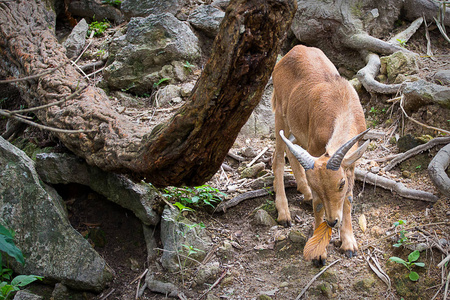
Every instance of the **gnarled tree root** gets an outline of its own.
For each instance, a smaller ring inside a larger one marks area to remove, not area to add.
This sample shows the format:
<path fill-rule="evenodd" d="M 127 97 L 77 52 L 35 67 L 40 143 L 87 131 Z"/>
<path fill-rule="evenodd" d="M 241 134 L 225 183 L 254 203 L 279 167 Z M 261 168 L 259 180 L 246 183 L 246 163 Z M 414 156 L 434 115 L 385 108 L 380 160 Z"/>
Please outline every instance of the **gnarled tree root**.
<path fill-rule="evenodd" d="M 431 179 L 440 192 L 446 196 L 450 198 L 450 179 L 446 173 L 445 169 L 446 170 L 450 164 L 450 143 L 443 147 L 436 155 L 429 164 L 428 169 L 429 175 Z"/>

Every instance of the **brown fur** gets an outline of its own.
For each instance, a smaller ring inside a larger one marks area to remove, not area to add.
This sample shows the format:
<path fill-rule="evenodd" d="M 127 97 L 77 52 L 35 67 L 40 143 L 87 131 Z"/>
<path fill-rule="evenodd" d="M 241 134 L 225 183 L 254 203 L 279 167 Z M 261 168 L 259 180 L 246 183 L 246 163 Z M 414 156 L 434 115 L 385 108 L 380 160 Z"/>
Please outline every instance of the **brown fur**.
<path fill-rule="evenodd" d="M 272 100 L 272 104 L 275 116 L 276 148 L 274 154 L 273 169 L 275 178 L 274 183 L 279 222 L 285 225 L 290 225 L 291 219 L 284 188 L 283 176 L 284 170 L 284 154 L 287 154 L 297 182 L 297 188 L 304 196 L 306 201 L 312 199 L 315 217 L 315 228 L 323 221 L 324 214 L 326 220 L 330 222 L 337 220 L 341 228 L 342 251 L 354 253 L 357 249 L 357 244 L 351 226 L 351 203 L 354 178 L 354 163 L 358 157 L 350 157 L 357 147 L 356 145 L 351 149 L 344 159 L 339 170 L 333 171 L 326 168 L 326 164 L 330 157 L 347 141 L 366 129 L 364 114 L 357 94 L 348 81 L 342 78 L 335 67 L 320 49 L 303 46 L 296 46 L 276 65 L 273 74 L 274 90 Z M 292 134 L 295 138 L 295 142 L 315 157 L 315 164 L 313 169 L 305 171 L 295 158 L 290 151 L 286 151 L 286 145 L 279 135 L 280 130 L 284 131 L 286 137 Z M 315 259 L 325 260 L 327 250 Z"/>

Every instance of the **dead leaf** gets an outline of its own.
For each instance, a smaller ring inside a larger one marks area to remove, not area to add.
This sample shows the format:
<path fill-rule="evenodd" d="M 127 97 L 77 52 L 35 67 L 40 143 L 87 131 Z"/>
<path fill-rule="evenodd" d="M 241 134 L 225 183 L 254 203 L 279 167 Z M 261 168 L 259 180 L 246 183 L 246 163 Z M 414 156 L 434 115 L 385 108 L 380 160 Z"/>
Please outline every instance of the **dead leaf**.
<path fill-rule="evenodd" d="M 303 252 L 305 260 L 310 260 L 317 257 L 322 254 L 329 243 L 331 238 L 332 232 L 332 228 L 328 226 L 326 222 L 322 222 L 315 230 L 313 235 L 307 242 L 304 248 L 304 252 Z"/>
<path fill-rule="evenodd" d="M 366 218 L 364 214 L 361 214 L 359 218 L 359 225 L 361 229 L 363 232 L 364 234 L 367 229 L 367 222 Z"/>

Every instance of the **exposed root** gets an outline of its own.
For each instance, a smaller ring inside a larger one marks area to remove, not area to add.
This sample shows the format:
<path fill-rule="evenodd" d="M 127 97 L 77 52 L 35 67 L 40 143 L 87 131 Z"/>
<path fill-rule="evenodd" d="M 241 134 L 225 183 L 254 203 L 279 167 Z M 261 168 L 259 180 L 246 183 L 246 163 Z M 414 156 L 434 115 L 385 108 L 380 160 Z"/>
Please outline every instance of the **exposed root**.
<path fill-rule="evenodd" d="M 356 168 L 355 171 L 355 178 L 358 180 L 369 183 L 376 186 L 389 190 L 396 193 L 400 196 L 406 198 L 417 200 L 432 202 L 436 202 L 438 199 L 438 197 L 428 192 L 411 189 L 405 187 L 402 182 L 397 182 L 393 180 L 383 177 L 379 176 L 368 171 L 363 170 Z"/>
<path fill-rule="evenodd" d="M 447 175 L 445 170 L 449 167 L 450 163 L 450 142 L 449 140 L 449 144 L 442 148 L 436 155 L 429 164 L 428 169 L 429 175 L 431 179 L 440 192 L 450 198 L 450 179 Z M 450 137 L 448 138 L 450 141 Z"/>
<path fill-rule="evenodd" d="M 435 146 L 450 143 L 450 137 L 437 137 L 422 145 L 420 145 L 409 150 L 404 153 L 397 155 L 387 166 L 382 169 L 385 171 L 389 171 L 393 168 L 398 164 L 409 158 L 414 156 Z"/>

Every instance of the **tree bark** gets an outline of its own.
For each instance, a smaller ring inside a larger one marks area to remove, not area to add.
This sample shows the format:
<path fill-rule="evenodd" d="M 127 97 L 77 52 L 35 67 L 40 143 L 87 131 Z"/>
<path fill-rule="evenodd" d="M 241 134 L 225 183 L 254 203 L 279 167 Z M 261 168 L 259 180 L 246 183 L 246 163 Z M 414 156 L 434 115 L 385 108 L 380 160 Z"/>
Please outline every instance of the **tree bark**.
<path fill-rule="evenodd" d="M 214 44 L 211 56 L 189 100 L 168 123 L 155 127 L 152 131 L 138 126 L 112 108 L 105 93 L 99 88 L 88 86 L 78 99 L 70 100 L 61 106 L 52 106 L 38 113 L 38 118 L 46 125 L 60 128 L 93 130 L 89 132 L 74 134 L 57 134 L 58 138 L 71 150 L 90 164 L 98 166 L 104 170 L 131 174 L 137 179 L 144 179 L 157 186 L 176 185 L 198 185 L 209 179 L 218 169 L 242 127 L 260 100 L 263 90 L 270 76 L 286 32 L 296 11 L 296 0 L 237 0 L 230 3 Z M 4 77 L 22 77 L 40 73 L 67 60 L 64 48 L 58 43 L 54 34 L 55 16 L 46 6 L 44 1 L 17 0 L 0 3 L 0 45 L 2 52 L 0 59 L 0 75 Z M 30 106 L 52 103 L 88 84 L 72 65 L 66 64 L 51 74 L 35 79 L 15 83 Z"/>

